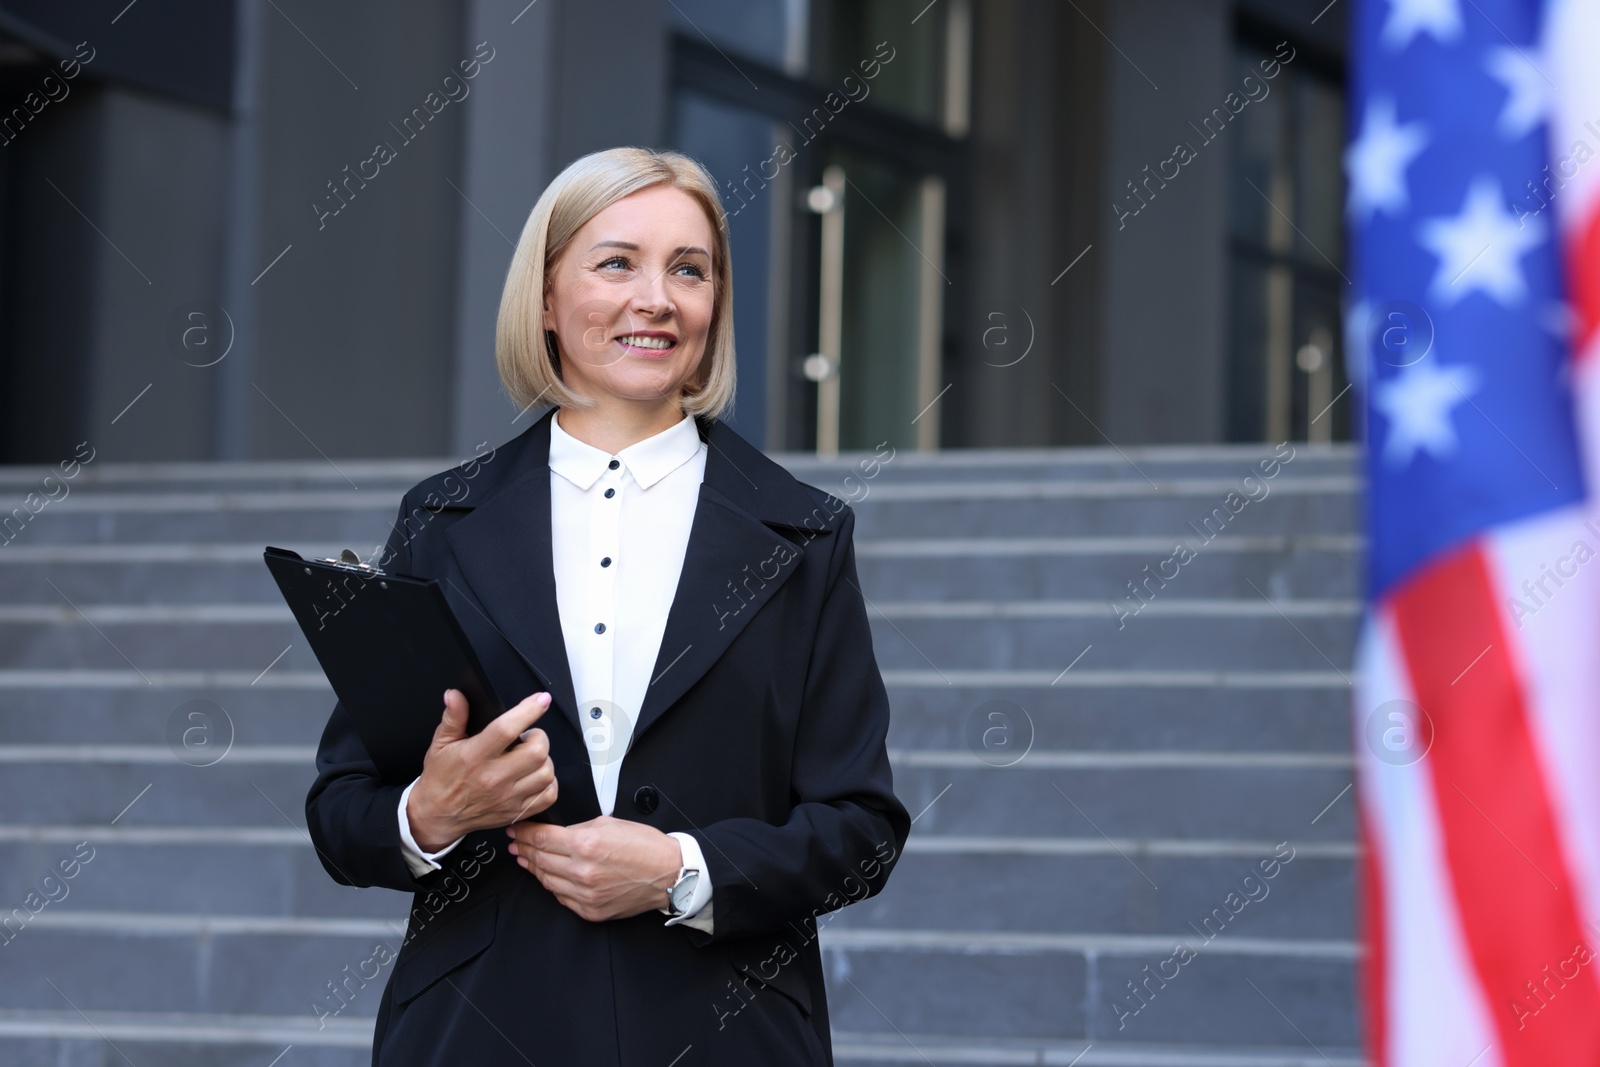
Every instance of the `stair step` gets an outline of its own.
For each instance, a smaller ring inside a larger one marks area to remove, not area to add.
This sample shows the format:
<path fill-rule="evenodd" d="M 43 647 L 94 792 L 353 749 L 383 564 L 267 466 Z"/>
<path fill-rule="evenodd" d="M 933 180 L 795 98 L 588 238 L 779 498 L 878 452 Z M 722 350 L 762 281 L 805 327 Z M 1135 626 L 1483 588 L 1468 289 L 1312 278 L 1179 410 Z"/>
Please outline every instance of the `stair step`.
<path fill-rule="evenodd" d="M 1260 473 L 1259 462 L 1289 455 L 1266 445 L 1243 445 L 950 450 L 928 453 L 863 451 L 820 457 L 812 453 L 774 452 L 768 456 L 803 481 L 818 485 L 848 477 L 867 482 L 888 479 L 949 481 L 966 479 L 989 480 L 1010 471 L 1057 480 L 1074 477 L 1162 480 L 1184 475 L 1237 478 Z M 351 481 L 364 487 L 393 486 L 398 493 L 425 478 L 475 458 L 482 464 L 495 462 L 487 446 L 459 459 L 362 460 L 342 458 L 336 467 L 322 461 L 298 461 L 102 463 L 85 466 L 67 483 L 72 493 L 112 490 L 138 491 L 174 486 L 231 490 L 244 486 L 273 488 L 348 487 Z M 1360 452 L 1350 445 L 1297 445 L 1273 477 L 1289 473 L 1352 474 L 1359 468 Z M 38 490 L 46 475 L 60 480 L 60 472 L 53 466 L 19 465 L 0 469 L 0 500 Z"/>
<path fill-rule="evenodd" d="M 868 600 L 874 650 L 882 671 L 934 669 L 940 671 L 1067 668 L 1084 650 L 1083 671 L 1152 667 L 1166 670 L 1221 669 L 1343 670 L 1353 657 L 1359 606 L 1355 600 L 1271 601 L 1266 599 L 1176 600 L 1115 604 L 1094 600 L 1027 602 L 881 602 Z M 200 667 L 214 671 L 314 671 L 318 661 L 284 604 L 112 605 L 44 604 L 0 606 L 0 670 L 62 669 L 168 671 Z"/>
<path fill-rule="evenodd" d="M 923 1034 L 889 1036 L 833 1029 L 833 1046 L 837 1067 L 926 1067 L 929 1063 L 959 1067 L 1147 1067 L 1364 1067 L 1366 1061 L 1355 1050 L 1324 1046 L 1318 1049 L 1287 1047 L 1263 1050 L 1242 1048 L 1235 1045 L 1157 1044 L 1105 1040 L 1085 1041 L 1029 1041 L 995 1037 L 962 1038 Z"/>
<path fill-rule="evenodd" d="M 1254 587 L 1276 600 L 1355 597 L 1361 538 L 1352 535 L 1306 538 L 1277 536 L 1217 538 L 1200 556 L 1179 566 L 1173 558 L 1177 538 L 938 538 L 861 539 L 856 542 L 859 581 L 875 600 L 1107 599 L 1119 602 L 1130 596 L 1165 599 L 1223 598 Z M 23 604 L 111 603 L 140 604 L 269 603 L 278 599 L 277 588 L 262 561 L 263 542 L 244 543 L 13 545 L 0 552 L 0 602 Z M 343 544 L 278 543 L 309 558 L 337 556 Z"/>
<path fill-rule="evenodd" d="M 1331 815 L 1310 832 L 1302 828 L 1352 780 L 1349 766 L 1272 766 L 1243 769 L 1229 765 L 1058 768 L 1024 759 L 1012 767 L 985 766 L 964 752 L 961 766 L 895 766 L 895 792 L 913 813 L 921 812 L 924 832 L 976 835 L 1001 831 L 1016 836 L 1108 835 L 1114 838 L 1249 838 L 1267 840 L 1332 840 L 1348 830 L 1343 814 Z M 13 823 L 107 823 L 130 805 L 125 825 L 218 826 L 273 825 L 275 818 L 299 826 L 306 792 L 316 772 L 310 762 L 246 762 L 224 757 L 213 766 L 188 766 L 170 756 L 153 762 L 11 763 L 0 778 L 0 808 Z"/>
<path fill-rule="evenodd" d="M 1323 535 L 1353 533 L 1355 526 L 1354 494 L 1360 482 L 1349 475 L 1282 478 L 1251 499 L 1240 495 L 1238 483 L 1219 479 L 1194 479 L 1153 486 L 1141 481 L 1052 481 L 1047 479 L 873 485 L 869 495 L 846 496 L 859 515 L 857 531 L 861 537 L 913 537 L 935 530 L 943 537 L 992 536 L 998 532 L 1047 531 L 1054 536 L 1131 531 L 1191 538 L 1196 549 L 1230 534 L 1285 535 L 1294 530 L 1314 530 Z M 396 516 L 400 493 L 380 490 L 331 489 L 310 491 L 180 492 L 78 492 L 46 505 L 12 536 L 19 544 L 178 541 L 332 541 L 357 547 L 364 557 L 383 543 Z"/>
<path fill-rule="evenodd" d="M 1349 942 L 1355 935 L 1349 893 L 1355 854 L 1352 844 L 1295 842 L 1292 862 L 1267 867 L 1276 877 L 1262 880 L 1262 861 L 1271 863 L 1279 843 L 1260 841 L 1166 841 L 1090 838 L 968 840 L 919 832 L 910 839 L 894 880 L 881 894 L 847 907 L 827 923 L 830 930 L 867 938 L 884 929 L 913 929 L 969 938 L 974 950 L 999 951 L 1006 947 L 981 938 L 996 935 L 1169 938 L 1201 930 L 1230 893 L 1255 895 L 1235 922 L 1213 923 L 1231 945 L 1242 937 L 1286 946 L 1309 942 Z M 257 833 L 228 844 L 224 827 L 187 841 L 140 841 L 137 828 L 115 839 L 83 828 L 70 841 L 42 839 L 65 836 L 66 827 L 32 827 L 41 840 L 0 840 L 0 899 L 22 902 L 63 859 L 75 854 L 92 856 L 72 880 L 60 881 L 51 904 L 23 929 L 72 927 L 94 913 L 114 913 L 158 927 L 163 922 L 197 923 L 204 916 L 244 914 L 268 921 L 403 923 L 408 901 L 401 893 L 353 893 L 331 882 L 302 834 L 274 834 L 272 844 Z M 220 848 L 249 849 L 250 864 L 220 863 L 204 879 L 172 877 L 218 856 Z M 1019 896 L 1018 885 L 1049 886 L 1051 891 Z"/>
<path fill-rule="evenodd" d="M 1354 947 L 1348 943 L 1190 937 L 1184 955 L 1176 950 L 1184 935 L 1137 937 L 1109 935 L 931 935 L 921 931 L 875 931 L 865 936 L 826 927 L 820 932 L 832 1021 L 839 1028 L 880 1035 L 914 1032 L 955 1036 L 988 1033 L 1035 1039 L 1063 1040 L 1122 1030 L 1137 1040 L 1285 1044 L 1300 1033 L 1313 1043 L 1338 1044 L 1352 1025 L 1349 987 Z M 43 916 L 12 938 L 0 963 L 11 1009 L 50 1013 L 65 1001 L 81 1012 L 206 1013 L 316 1016 L 329 984 L 370 959 L 391 960 L 404 936 L 380 923 L 236 920 L 170 921 L 47 923 Z M 375 1011 L 384 975 L 355 990 L 346 1011 Z M 1242 1036 L 1235 1019 L 1264 1019 Z M 73 968 L 73 959 L 95 959 L 96 968 Z M 1146 992 L 1142 1001 L 1127 986 L 1136 980 Z"/>
<path fill-rule="evenodd" d="M 0 1061 L 19 1067 L 55 1067 L 88 1062 L 93 1049 L 114 1043 L 139 1059 L 174 1067 L 274 1067 L 291 1062 L 283 1053 L 291 1048 L 296 1067 L 369 1067 L 372 1020 L 360 1018 L 330 1020 L 325 1030 L 308 1029 L 300 1020 L 266 1016 L 145 1016 L 134 1013 L 95 1013 L 85 1018 L 71 1013 L 19 1012 L 0 1015 Z M 833 1047 L 838 1067 L 925 1067 L 929 1064 L 975 1067 L 1021 1065 L 1059 1067 L 1363 1067 L 1364 1061 L 1351 1050 L 1323 1046 L 1321 1052 L 1290 1047 L 1263 1051 L 1230 1046 L 1131 1043 L 1109 1041 L 1027 1042 L 995 1037 L 953 1038 L 923 1034 L 885 1036 L 834 1030 Z"/>
<path fill-rule="evenodd" d="M 991 746 L 1010 744 L 1020 749 L 1106 751 L 1349 752 L 1351 739 L 1348 687 L 1331 671 L 1324 672 L 1333 684 L 1324 688 L 1164 686 L 1160 677 L 1132 678 L 1127 685 L 1080 686 L 1082 662 L 1052 685 L 1048 676 L 1033 688 L 950 686 L 930 670 L 931 683 L 915 687 L 890 684 L 890 746 L 899 749 L 961 749 L 973 744 L 995 762 L 1003 762 L 984 744 L 985 732 L 998 724 L 1006 730 L 1004 737 L 989 736 Z M 321 674 L 302 672 L 287 679 L 295 686 L 275 686 L 282 679 L 276 666 L 255 684 L 241 675 L 227 687 L 151 686 L 131 670 L 120 672 L 121 684 L 93 684 L 106 679 L 73 671 L 0 673 L 0 736 L 15 744 L 163 744 L 170 720 L 187 718 L 186 704 L 197 699 L 214 719 L 218 738 L 230 733 L 236 744 L 315 746 L 336 700 Z"/>

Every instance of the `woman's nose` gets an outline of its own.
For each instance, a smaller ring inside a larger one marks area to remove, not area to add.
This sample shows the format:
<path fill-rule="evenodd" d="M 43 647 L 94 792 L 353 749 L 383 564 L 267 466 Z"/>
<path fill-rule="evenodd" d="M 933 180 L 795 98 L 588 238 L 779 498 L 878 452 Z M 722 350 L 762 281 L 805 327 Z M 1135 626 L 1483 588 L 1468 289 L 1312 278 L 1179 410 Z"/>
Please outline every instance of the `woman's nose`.
<path fill-rule="evenodd" d="M 631 310 L 643 315 L 658 317 L 670 311 L 673 303 L 666 282 L 666 271 L 642 273 L 635 285 L 630 303 Z"/>

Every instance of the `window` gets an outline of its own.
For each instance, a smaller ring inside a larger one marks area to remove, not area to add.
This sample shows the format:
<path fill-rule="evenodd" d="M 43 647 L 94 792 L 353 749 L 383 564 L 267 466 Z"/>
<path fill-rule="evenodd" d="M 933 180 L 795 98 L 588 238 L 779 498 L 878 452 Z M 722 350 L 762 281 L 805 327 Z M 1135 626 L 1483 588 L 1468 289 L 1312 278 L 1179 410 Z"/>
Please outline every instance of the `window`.
<path fill-rule="evenodd" d="M 1343 71 L 1297 41 L 1288 42 L 1294 50 L 1273 79 L 1262 78 L 1262 63 L 1273 61 L 1283 36 L 1247 23 L 1240 25 L 1235 48 L 1233 86 L 1252 76 L 1257 88 L 1235 122 L 1230 190 L 1231 338 L 1227 388 L 1227 436 L 1232 441 L 1286 440 L 1332 441 L 1350 438 L 1350 407 L 1342 352 L 1340 302 L 1348 285 L 1344 275 L 1342 146 L 1344 137 Z"/>

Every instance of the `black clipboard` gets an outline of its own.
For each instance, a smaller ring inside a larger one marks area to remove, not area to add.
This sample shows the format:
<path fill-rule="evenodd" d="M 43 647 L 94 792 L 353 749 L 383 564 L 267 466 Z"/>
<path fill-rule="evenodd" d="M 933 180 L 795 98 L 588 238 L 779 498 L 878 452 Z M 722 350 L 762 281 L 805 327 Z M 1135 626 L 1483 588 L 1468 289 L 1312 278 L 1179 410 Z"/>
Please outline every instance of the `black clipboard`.
<path fill-rule="evenodd" d="M 473 735 L 506 710 L 436 580 L 385 572 L 362 562 L 348 548 L 336 559 L 305 559 L 292 550 L 266 546 L 264 560 L 330 682 L 382 776 L 389 783 L 408 783 L 421 773 L 423 760 L 443 713 L 443 690 L 456 687 L 469 703 L 468 733 Z"/>

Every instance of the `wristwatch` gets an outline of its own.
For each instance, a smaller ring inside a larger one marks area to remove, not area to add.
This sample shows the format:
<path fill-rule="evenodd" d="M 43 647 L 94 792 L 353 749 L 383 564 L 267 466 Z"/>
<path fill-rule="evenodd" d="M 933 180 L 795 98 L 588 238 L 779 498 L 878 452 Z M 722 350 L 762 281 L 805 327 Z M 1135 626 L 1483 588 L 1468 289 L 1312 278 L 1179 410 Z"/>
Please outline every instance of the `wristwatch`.
<path fill-rule="evenodd" d="M 701 872 L 696 868 L 680 867 L 676 881 L 668 891 L 668 905 L 665 910 L 672 918 L 686 914 L 688 904 L 694 895 Z"/>

